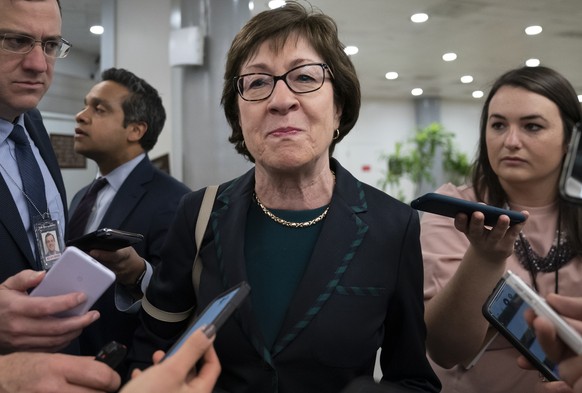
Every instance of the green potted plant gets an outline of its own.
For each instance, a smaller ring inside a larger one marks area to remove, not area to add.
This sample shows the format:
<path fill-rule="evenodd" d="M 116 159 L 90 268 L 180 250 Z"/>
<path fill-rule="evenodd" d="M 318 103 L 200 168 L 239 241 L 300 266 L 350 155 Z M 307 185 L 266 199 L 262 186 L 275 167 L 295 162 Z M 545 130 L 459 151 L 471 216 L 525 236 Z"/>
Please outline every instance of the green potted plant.
<path fill-rule="evenodd" d="M 454 144 L 454 133 L 447 131 L 440 123 L 432 123 L 424 128 L 418 129 L 415 135 L 403 142 L 396 142 L 394 153 L 381 155 L 381 159 L 386 162 L 386 170 L 383 178 L 378 185 L 385 190 L 390 186 L 395 192 L 398 199 L 405 201 L 406 197 L 402 185 L 402 180 L 407 179 L 414 184 L 416 195 L 422 183 L 426 182 L 432 186 L 436 186 L 432 169 L 435 164 L 435 157 L 440 156 L 443 171 L 447 181 L 457 184 L 464 182 L 470 173 L 471 167 L 467 155 L 459 151 Z"/>

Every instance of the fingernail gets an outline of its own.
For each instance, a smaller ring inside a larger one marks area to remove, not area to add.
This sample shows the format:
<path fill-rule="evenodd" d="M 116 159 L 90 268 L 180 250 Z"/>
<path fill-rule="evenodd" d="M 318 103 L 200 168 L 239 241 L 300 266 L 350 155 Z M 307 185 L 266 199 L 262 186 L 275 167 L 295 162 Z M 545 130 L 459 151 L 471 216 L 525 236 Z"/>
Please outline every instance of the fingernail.
<path fill-rule="evenodd" d="M 76 299 L 78 302 L 79 303 L 85 302 L 87 299 L 87 297 L 85 293 L 81 292 L 76 296 Z"/>
<path fill-rule="evenodd" d="M 213 337 L 214 336 L 216 332 L 215 325 L 211 324 L 206 326 L 202 329 L 203 332 L 209 339 Z"/>

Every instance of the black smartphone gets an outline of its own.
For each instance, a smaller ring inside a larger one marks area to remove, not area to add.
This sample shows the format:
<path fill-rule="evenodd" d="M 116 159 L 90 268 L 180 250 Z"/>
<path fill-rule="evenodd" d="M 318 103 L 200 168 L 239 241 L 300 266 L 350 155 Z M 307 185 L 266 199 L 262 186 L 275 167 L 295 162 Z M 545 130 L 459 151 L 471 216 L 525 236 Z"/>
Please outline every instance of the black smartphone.
<path fill-rule="evenodd" d="M 485 220 L 484 224 L 488 226 L 495 226 L 500 215 L 507 215 L 510 219 L 510 226 L 525 221 L 526 217 L 523 213 L 516 211 L 510 210 L 475 202 L 449 196 L 437 193 L 428 193 L 410 202 L 410 205 L 415 209 L 431 213 L 437 214 L 454 218 L 458 213 L 466 213 L 470 219 L 472 213 L 476 211 L 482 212 L 485 216 Z"/>
<path fill-rule="evenodd" d="M 250 291 L 250 286 L 244 281 L 218 296 L 200 313 L 170 349 L 166 353 L 164 359 L 172 355 L 181 347 L 188 337 L 202 326 L 214 325 L 216 332 L 221 327 L 241 303 L 248 295 Z"/>
<path fill-rule="evenodd" d="M 552 381 L 560 379 L 556 371 L 556 364 L 551 361 L 546 355 L 535 336 L 535 332 L 529 326 L 524 317 L 525 310 L 530 307 L 518 293 L 508 283 L 504 277 L 500 280 L 482 308 L 483 315 L 496 330 L 502 335 L 542 373 L 546 379 Z"/>
<path fill-rule="evenodd" d="M 114 369 L 118 367 L 125 358 L 127 351 L 127 347 L 124 345 L 115 341 L 111 341 L 102 348 L 96 356 L 95 359 L 104 363 Z"/>
<path fill-rule="evenodd" d="M 119 249 L 127 247 L 140 242 L 143 240 L 143 235 L 141 234 L 108 228 L 100 228 L 100 229 L 77 238 L 66 242 L 66 246 L 75 246 L 83 251 L 87 252 L 93 249 L 98 249 L 110 251 L 115 251 Z"/>

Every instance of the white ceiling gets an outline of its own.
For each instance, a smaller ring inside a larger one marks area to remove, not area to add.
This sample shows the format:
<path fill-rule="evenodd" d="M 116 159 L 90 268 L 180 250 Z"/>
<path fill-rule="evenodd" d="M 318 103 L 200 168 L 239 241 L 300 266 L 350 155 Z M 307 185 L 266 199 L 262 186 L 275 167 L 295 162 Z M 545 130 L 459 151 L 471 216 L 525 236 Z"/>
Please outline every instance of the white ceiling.
<path fill-rule="evenodd" d="M 359 53 L 352 57 L 361 81 L 363 96 L 367 98 L 410 98 L 411 89 L 419 87 L 424 90 L 424 96 L 469 100 L 473 90 L 486 90 L 493 79 L 509 69 L 523 65 L 526 59 L 534 57 L 541 59 L 541 64 L 552 67 L 563 73 L 573 84 L 578 93 L 582 95 L 582 0 L 311 0 L 311 4 L 333 17 L 338 25 L 343 44 L 359 46 Z M 88 25 L 99 20 L 101 0 L 61 0 L 63 11 L 63 36 L 74 43 L 74 50 L 99 51 L 99 38 L 88 33 Z M 425 24 L 412 24 L 409 17 L 416 12 L 425 12 L 431 17 Z M 541 25 L 544 30 L 539 36 L 526 36 L 523 29 L 530 25 Z M 440 57 L 447 52 L 455 52 L 458 56 L 456 61 L 445 63 Z M 383 77 L 387 71 L 396 71 L 401 75 L 397 80 L 389 81 Z M 475 78 L 473 84 L 465 85 L 458 79 L 467 73 Z M 256 0 L 255 11 L 266 9 L 267 0 Z"/>

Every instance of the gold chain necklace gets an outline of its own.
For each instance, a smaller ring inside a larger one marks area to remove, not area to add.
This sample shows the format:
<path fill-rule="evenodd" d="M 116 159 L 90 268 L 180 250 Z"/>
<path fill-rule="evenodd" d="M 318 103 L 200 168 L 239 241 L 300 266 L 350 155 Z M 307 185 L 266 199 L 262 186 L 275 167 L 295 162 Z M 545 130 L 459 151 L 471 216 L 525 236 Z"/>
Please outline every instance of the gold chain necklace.
<path fill-rule="evenodd" d="M 254 197 L 258 205 L 264 213 L 264 214 L 277 223 L 288 227 L 295 228 L 303 228 L 311 226 L 323 220 L 326 216 L 329 210 L 329 206 L 327 206 L 325 210 L 320 215 L 313 219 L 308 221 L 300 222 L 293 222 L 285 220 L 279 217 L 274 214 L 267 208 L 263 205 L 256 193 L 253 193 L 253 197 Z M 334 178 L 334 184 L 335 182 L 335 174 L 332 170 L 332 174 Z"/>

